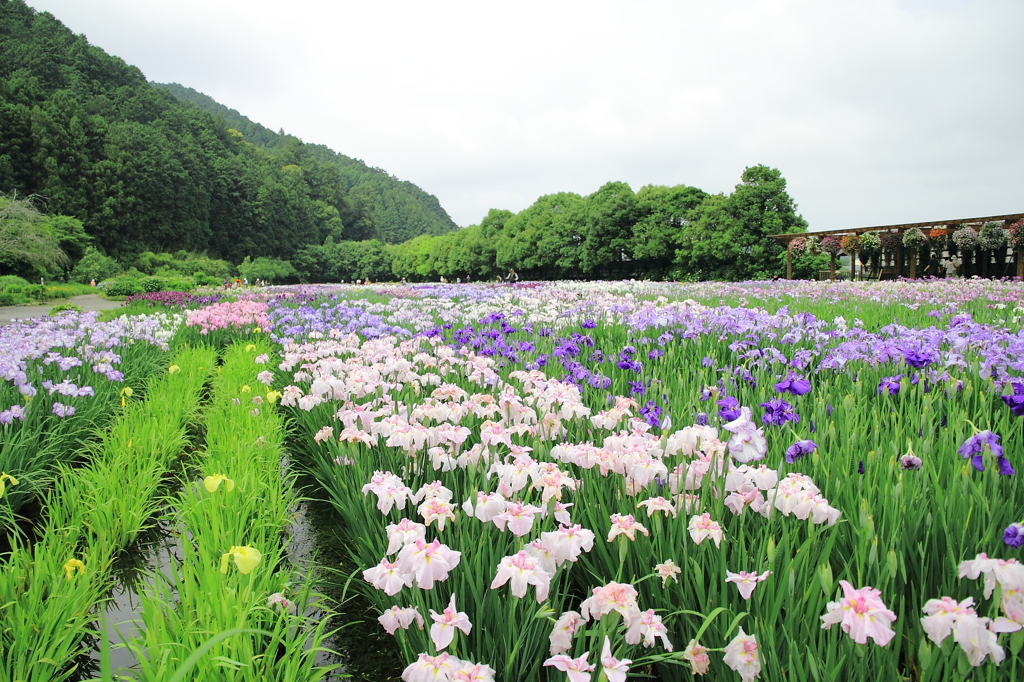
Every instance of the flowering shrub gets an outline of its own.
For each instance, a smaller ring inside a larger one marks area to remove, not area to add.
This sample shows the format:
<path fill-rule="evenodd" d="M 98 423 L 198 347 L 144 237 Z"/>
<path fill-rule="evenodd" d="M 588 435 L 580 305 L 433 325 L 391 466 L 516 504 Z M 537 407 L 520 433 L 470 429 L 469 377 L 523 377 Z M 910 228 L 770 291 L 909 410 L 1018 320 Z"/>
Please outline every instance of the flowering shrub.
<path fill-rule="evenodd" d="M 978 247 L 978 234 L 972 227 L 965 225 L 954 231 L 952 238 L 957 247 L 962 251 L 969 251 Z"/>
<path fill-rule="evenodd" d="M 1010 246 L 1015 249 L 1020 249 L 1024 248 L 1024 226 L 1021 221 L 1016 221 L 1010 225 L 1007 231 L 1008 241 Z"/>
<path fill-rule="evenodd" d="M 920 229 L 915 227 L 905 231 L 903 234 L 902 241 L 903 246 L 909 249 L 919 249 L 927 243 L 928 239 Z"/>
<path fill-rule="evenodd" d="M 267 304 L 254 301 L 236 301 L 217 303 L 201 309 L 186 311 L 186 325 L 200 327 L 200 334 L 207 335 L 211 330 L 259 328 L 264 331 L 269 331 L 270 325 L 266 315 Z"/>
<path fill-rule="evenodd" d="M 901 243 L 898 233 L 892 232 L 883 232 L 878 235 L 883 249 L 889 252 L 895 252 Z"/>
<path fill-rule="evenodd" d="M 1007 236 L 1006 232 L 1000 224 L 994 222 L 990 222 L 983 225 L 978 236 L 978 244 L 981 249 L 990 250 L 994 250 L 1002 248 L 1006 245 L 1007 240 Z"/>
<path fill-rule="evenodd" d="M 821 241 L 821 251 L 830 255 L 836 255 L 841 251 L 842 247 L 841 241 L 837 236 L 825 236 Z"/>
<path fill-rule="evenodd" d="M 878 233 L 874 232 L 860 234 L 859 245 L 860 251 L 866 253 L 876 253 L 882 249 L 882 243 Z"/>
<path fill-rule="evenodd" d="M 128 296 L 125 300 L 125 306 L 135 303 L 144 303 L 151 306 L 185 307 L 191 305 L 209 305 L 220 301 L 221 294 L 217 293 L 202 296 L 180 291 L 162 291 L 158 292 L 149 292 Z"/>

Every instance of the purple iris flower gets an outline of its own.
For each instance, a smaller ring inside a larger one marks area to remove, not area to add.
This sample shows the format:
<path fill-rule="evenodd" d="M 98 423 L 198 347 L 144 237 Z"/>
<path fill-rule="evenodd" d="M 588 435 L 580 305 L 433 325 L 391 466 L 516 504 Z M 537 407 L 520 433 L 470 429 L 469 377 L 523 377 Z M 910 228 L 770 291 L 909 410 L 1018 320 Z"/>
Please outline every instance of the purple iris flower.
<path fill-rule="evenodd" d="M 52 406 L 52 412 L 57 416 L 62 418 L 75 415 L 75 406 L 65 405 L 59 402 L 54 402 Z"/>
<path fill-rule="evenodd" d="M 814 452 L 817 448 L 817 444 L 810 440 L 799 440 L 788 448 L 785 454 L 785 459 L 787 463 L 793 463 L 797 460 L 802 458 Z"/>
<path fill-rule="evenodd" d="M 738 399 L 732 396 L 726 396 L 717 401 L 717 405 L 721 408 L 719 412 L 719 417 L 728 422 L 734 421 L 740 417 L 742 413 L 740 407 Z"/>
<path fill-rule="evenodd" d="M 701 366 L 706 368 L 707 367 L 711 367 L 714 363 L 713 359 L 707 356 L 703 356 L 701 362 Z"/>
<path fill-rule="evenodd" d="M 958 452 L 963 458 L 970 458 L 973 466 L 980 471 L 984 470 L 983 450 L 987 446 L 997 459 L 998 470 L 1001 475 L 1013 475 L 1015 471 L 1004 455 L 1003 447 L 998 444 L 1000 436 L 986 429 L 970 437 L 959 447 Z"/>
<path fill-rule="evenodd" d="M 628 382 L 630 386 L 630 393 L 633 395 L 638 395 L 643 396 L 646 392 L 646 385 L 642 382 Z"/>
<path fill-rule="evenodd" d="M 929 352 L 921 352 L 915 351 L 913 352 L 905 353 L 904 357 L 906 364 L 917 369 L 920 369 L 926 367 L 934 361 L 933 355 Z"/>
<path fill-rule="evenodd" d="M 698 425 L 705 426 L 708 424 L 708 416 L 706 412 L 701 412 L 696 415 L 696 421 Z"/>
<path fill-rule="evenodd" d="M 900 460 L 901 468 L 906 469 L 911 469 L 915 470 L 920 469 L 923 463 L 920 457 L 910 454 L 901 456 Z"/>
<path fill-rule="evenodd" d="M 858 464 L 858 474 L 864 474 L 865 472 L 865 466 L 863 460 L 860 460 Z"/>
<path fill-rule="evenodd" d="M 639 411 L 647 424 L 653 427 L 661 428 L 661 422 L 660 418 L 663 410 L 652 400 L 650 400 Z"/>
<path fill-rule="evenodd" d="M 889 377 L 884 377 L 878 385 L 878 394 L 885 394 L 886 392 L 890 395 L 895 395 L 899 393 L 900 389 L 900 380 L 903 375 L 897 375 Z"/>
<path fill-rule="evenodd" d="M 761 420 L 767 425 L 773 425 L 780 426 L 788 422 L 798 423 L 800 419 L 799 415 L 793 411 L 792 406 L 786 401 L 780 398 L 759 404 L 766 410 Z"/>
<path fill-rule="evenodd" d="M 807 394 L 811 391 L 811 386 L 809 380 L 790 372 L 786 379 L 778 383 L 774 384 L 774 389 L 780 393 L 789 393 L 793 395 L 800 396 Z"/>
<path fill-rule="evenodd" d="M 1014 394 L 1001 396 L 1001 400 L 1007 405 L 1015 416 L 1024 416 L 1024 382 L 1018 381 L 1010 381 Z"/>
<path fill-rule="evenodd" d="M 1006 528 L 1003 535 L 1003 540 L 1006 545 L 1018 549 L 1024 546 L 1024 523 L 1013 523 Z"/>
<path fill-rule="evenodd" d="M 585 329 L 591 329 L 596 328 L 596 321 L 589 319 L 581 322 L 581 327 Z"/>

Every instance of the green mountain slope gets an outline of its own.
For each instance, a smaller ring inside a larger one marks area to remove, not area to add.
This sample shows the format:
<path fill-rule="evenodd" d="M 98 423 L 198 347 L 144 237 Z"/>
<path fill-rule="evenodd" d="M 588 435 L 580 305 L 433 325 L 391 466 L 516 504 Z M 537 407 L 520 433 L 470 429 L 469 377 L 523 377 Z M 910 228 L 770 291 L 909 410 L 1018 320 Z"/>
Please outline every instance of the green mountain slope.
<path fill-rule="evenodd" d="M 347 191 L 353 194 L 353 202 L 359 203 L 363 212 L 372 211 L 372 215 L 361 223 L 353 226 L 353 238 L 377 238 L 389 243 L 399 243 L 423 234 L 437 235 L 452 231 L 457 227 L 435 197 L 427 193 L 411 182 L 399 180 L 382 169 L 368 166 L 363 162 L 336 152 L 323 145 L 305 144 L 306 149 L 321 163 L 336 166 L 344 180 Z M 284 148 L 291 136 L 273 131 L 194 89 L 175 83 L 166 84 L 152 83 L 155 87 L 165 90 L 181 101 L 190 103 L 223 120 L 227 127 L 241 132 L 245 141 L 272 153 Z"/>
<path fill-rule="evenodd" d="M 165 88 L 152 87 L 140 70 L 88 43 L 86 37 L 74 34 L 49 13 L 35 11 L 20 0 L 0 0 L 0 192 L 43 195 L 50 212 L 79 217 L 96 244 L 112 256 L 129 257 L 143 251 L 200 251 L 238 263 L 244 256 L 290 258 L 303 246 L 341 240 L 379 239 L 386 242 L 402 241 L 418 234 L 442 234 L 456 228 L 435 198 L 416 187 L 317 145 L 307 145 L 292 136 L 274 134 L 253 123 L 247 132 L 227 123 L 245 120 L 226 109 L 212 113 L 175 97 Z"/>

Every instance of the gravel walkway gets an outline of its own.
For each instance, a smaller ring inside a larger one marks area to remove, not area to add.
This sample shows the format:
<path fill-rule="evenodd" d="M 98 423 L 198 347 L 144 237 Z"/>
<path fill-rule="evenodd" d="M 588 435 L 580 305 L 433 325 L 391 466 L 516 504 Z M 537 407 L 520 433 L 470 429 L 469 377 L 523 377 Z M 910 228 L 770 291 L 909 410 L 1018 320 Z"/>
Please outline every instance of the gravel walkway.
<path fill-rule="evenodd" d="M 17 319 L 36 318 L 46 316 L 52 307 L 66 303 L 78 305 L 86 312 L 107 310 L 119 308 L 123 305 L 123 301 L 109 301 L 96 294 L 88 294 L 65 299 L 42 305 L 28 305 L 0 307 L 0 325 L 8 324 Z"/>

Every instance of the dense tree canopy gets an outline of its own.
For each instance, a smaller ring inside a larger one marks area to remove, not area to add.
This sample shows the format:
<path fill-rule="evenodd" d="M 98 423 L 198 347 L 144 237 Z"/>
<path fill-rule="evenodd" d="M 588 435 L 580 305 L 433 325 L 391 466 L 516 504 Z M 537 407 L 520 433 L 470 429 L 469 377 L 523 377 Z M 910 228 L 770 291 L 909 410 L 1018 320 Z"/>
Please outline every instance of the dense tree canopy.
<path fill-rule="evenodd" d="M 760 165 L 746 168 L 732 195 L 710 195 L 693 186 L 645 186 L 636 194 L 627 183 L 609 182 L 587 197 L 566 193 L 543 196 L 519 214 L 492 209 L 482 222 L 448 235 L 420 237 L 394 247 L 393 275 L 413 279 L 492 279 L 515 268 L 525 278 L 552 278 L 661 277 L 703 279 L 738 279 L 779 275 L 785 273 L 784 249 L 768 235 L 806 231 L 806 223 L 796 212 L 796 205 L 786 192 L 786 183 L 779 170 Z"/>

